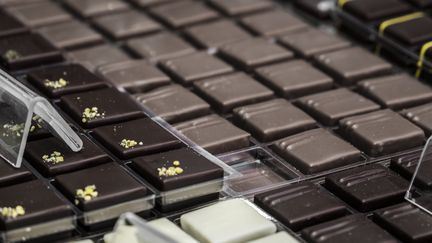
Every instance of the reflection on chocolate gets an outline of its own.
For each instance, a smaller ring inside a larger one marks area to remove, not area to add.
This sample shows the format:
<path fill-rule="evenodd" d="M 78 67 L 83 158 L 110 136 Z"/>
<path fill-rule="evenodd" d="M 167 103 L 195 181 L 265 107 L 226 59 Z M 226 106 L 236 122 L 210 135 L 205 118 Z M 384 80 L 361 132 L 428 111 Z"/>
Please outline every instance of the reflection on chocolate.
<path fill-rule="evenodd" d="M 250 0 L 246 1 L 242 0 L 211 0 L 210 3 L 224 13 L 228 15 L 235 15 L 248 14 L 254 12 L 266 10 L 272 7 L 273 7 L 273 5 L 271 1 L 263 0 Z"/>
<path fill-rule="evenodd" d="M 26 4 L 15 6 L 6 9 L 24 24 L 30 27 L 36 27 L 49 24 L 57 23 L 71 19 L 71 15 L 62 9 L 58 4 L 48 1 L 43 1 L 39 3 Z"/>
<path fill-rule="evenodd" d="M 107 14 L 127 9 L 128 5 L 124 2 L 120 0 L 66 0 L 65 3 L 71 8 L 79 14 L 84 17 L 93 17 L 98 15 Z"/>
<path fill-rule="evenodd" d="M 406 179 L 410 181 L 413 177 L 414 173 L 420 159 L 420 152 L 416 152 L 414 153 L 391 159 L 391 168 Z M 424 189 L 428 189 L 432 188 L 432 179 L 430 175 L 432 174 L 432 162 L 429 155 L 427 153 L 427 157 L 425 157 L 419 170 L 416 176 L 414 183 L 415 186 Z"/>
<path fill-rule="evenodd" d="M 124 52 L 120 49 L 113 46 L 107 45 L 109 44 L 101 45 L 84 49 L 75 50 L 68 53 L 68 59 L 74 62 L 80 63 L 88 68 L 92 71 L 99 67 L 103 65 L 120 62 L 126 61 L 130 60 L 129 56 Z"/>
<path fill-rule="evenodd" d="M 424 105 L 408 109 L 402 111 L 402 114 L 412 122 L 422 128 L 426 134 L 426 135 L 430 136 L 432 133 L 432 106 L 431 104 L 427 104 L 425 105 Z"/>
<path fill-rule="evenodd" d="M 26 168 L 24 166 L 18 169 L 15 168 L 11 166 L 8 162 L 3 160 L 4 159 L 0 159 L 0 187 L 8 186 L 32 179 L 33 177 L 31 172 Z"/>

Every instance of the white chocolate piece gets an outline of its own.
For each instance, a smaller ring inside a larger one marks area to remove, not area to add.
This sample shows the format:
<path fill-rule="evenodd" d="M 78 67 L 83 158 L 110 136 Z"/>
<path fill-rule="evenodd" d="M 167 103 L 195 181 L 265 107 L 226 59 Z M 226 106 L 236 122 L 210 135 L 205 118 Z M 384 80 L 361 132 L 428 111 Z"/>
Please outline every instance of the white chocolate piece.
<path fill-rule="evenodd" d="M 299 241 L 292 236 L 286 232 L 282 231 L 275 234 L 264 237 L 256 240 L 246 242 L 249 243 L 291 243 L 300 243 Z"/>
<path fill-rule="evenodd" d="M 175 224 L 169 220 L 165 218 L 161 218 L 161 219 L 154 220 L 149 222 L 148 225 L 154 229 L 170 237 L 171 238 L 176 240 L 176 242 L 181 243 L 200 243 L 186 233 L 180 228 Z M 143 243 L 148 243 L 146 242 L 140 242 Z"/>
<path fill-rule="evenodd" d="M 126 243 L 124 242 L 131 243 L 140 243 L 137 236 L 137 229 L 135 226 L 131 226 L 122 224 L 118 226 L 114 232 L 106 234 L 104 238 L 105 243 Z"/>
<path fill-rule="evenodd" d="M 241 199 L 233 199 L 221 202 L 186 214 L 181 216 L 181 225 L 184 230 L 202 243 L 237 243 L 244 242 L 266 236 L 267 235 L 275 233 L 277 229 L 275 224 L 260 214 L 243 200 Z"/>

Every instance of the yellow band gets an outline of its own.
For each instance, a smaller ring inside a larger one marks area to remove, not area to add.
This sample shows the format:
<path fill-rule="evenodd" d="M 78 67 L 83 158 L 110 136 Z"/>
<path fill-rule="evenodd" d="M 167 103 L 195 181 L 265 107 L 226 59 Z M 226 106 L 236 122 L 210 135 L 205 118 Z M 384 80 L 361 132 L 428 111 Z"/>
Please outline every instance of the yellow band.
<path fill-rule="evenodd" d="M 416 76 L 417 78 L 421 78 L 420 77 L 422 71 L 425 58 L 427 52 L 431 47 L 432 49 L 432 41 L 430 41 L 423 45 L 420 52 L 419 59 L 417 63 L 417 67 Z"/>
<path fill-rule="evenodd" d="M 343 8 L 345 4 L 353 0 L 338 0 L 337 2 L 339 7 L 342 8 Z"/>

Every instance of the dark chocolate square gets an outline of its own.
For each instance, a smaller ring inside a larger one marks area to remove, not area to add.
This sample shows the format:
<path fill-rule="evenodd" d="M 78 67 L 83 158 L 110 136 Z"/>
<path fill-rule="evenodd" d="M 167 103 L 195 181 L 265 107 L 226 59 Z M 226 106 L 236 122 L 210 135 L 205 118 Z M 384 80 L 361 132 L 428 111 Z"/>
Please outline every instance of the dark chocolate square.
<path fill-rule="evenodd" d="M 275 10 L 267 12 L 253 15 L 246 17 L 241 20 L 242 24 L 256 34 L 260 35 L 269 36 L 279 35 L 283 33 L 298 31 L 308 27 L 306 23 L 289 13 L 284 11 Z"/>
<path fill-rule="evenodd" d="M 0 38 L 0 61 L 7 69 L 19 69 L 38 66 L 54 62 L 62 61 L 63 58 L 60 52 L 45 39 L 41 35 L 25 33 L 22 34 L 7 36 Z"/>
<path fill-rule="evenodd" d="M 65 3 L 71 8 L 83 17 L 93 17 L 99 15 L 112 13 L 123 10 L 127 9 L 128 5 L 124 2 L 120 0 L 65 0 Z"/>
<path fill-rule="evenodd" d="M 176 189 L 201 183 L 213 180 L 222 179 L 224 174 L 223 169 L 196 152 L 188 148 L 181 148 L 183 149 L 174 150 L 162 153 L 144 157 L 140 157 L 133 160 L 133 167 L 135 171 L 148 181 L 160 191 L 166 191 Z M 164 167 L 166 168 L 173 167 L 181 169 L 181 173 L 170 175 L 163 174 L 161 175 L 159 170 Z M 179 162 L 179 166 L 174 165 L 175 161 Z"/>
<path fill-rule="evenodd" d="M 153 61 L 157 61 L 165 59 L 178 57 L 196 52 L 194 48 L 178 36 L 172 33 L 168 32 L 164 32 L 144 37 L 132 39 L 127 42 L 127 47 L 135 54 L 139 56 Z"/>
<path fill-rule="evenodd" d="M 273 63 L 293 58 L 293 53 L 276 44 L 272 43 L 267 40 L 259 38 L 252 38 L 254 39 L 249 39 L 232 43 L 229 43 L 220 47 L 220 55 L 225 58 L 231 62 L 235 65 L 240 67 L 244 69 L 250 69 L 259 66 Z"/>
<path fill-rule="evenodd" d="M 68 199 L 82 210 L 86 212 L 111 206 L 125 202 L 145 197 L 148 193 L 147 188 L 131 176 L 121 167 L 115 163 L 110 163 L 95 167 L 58 176 L 55 179 L 56 185 Z M 84 200 L 84 198 L 77 197 L 77 190 L 81 189 L 84 190 L 88 186 L 92 186 L 93 184 L 98 195 L 89 199 L 91 200 Z"/>
<path fill-rule="evenodd" d="M 380 208 L 401 202 L 404 200 L 405 193 L 408 188 L 408 182 L 395 174 L 383 166 L 378 164 L 359 167 L 327 176 L 325 180 L 325 185 L 329 190 L 359 211 L 364 212 Z"/>
<path fill-rule="evenodd" d="M 367 96 L 384 106 L 394 109 L 398 109 L 410 107 L 426 103 L 432 100 L 432 90 L 429 86 L 417 81 L 416 79 L 406 74 L 399 74 L 395 75 L 366 80 L 359 83 L 360 90 Z"/>
<path fill-rule="evenodd" d="M 260 11 L 266 10 L 271 8 L 274 6 L 272 2 L 267 0 L 211 0 L 210 3 L 221 11 L 225 14 L 232 16 L 235 15 L 247 14 L 255 12 Z"/>
<path fill-rule="evenodd" d="M 294 2 L 296 7 L 308 13 L 317 18 L 322 19 L 324 20 L 329 18 L 333 6 L 331 2 L 324 1 L 320 0 L 298 0 Z"/>
<path fill-rule="evenodd" d="M 97 27 L 114 39 L 119 39 L 131 37 L 139 35 L 153 32 L 161 29 L 161 25 L 147 16 L 137 11 L 130 10 L 103 16 L 97 17 L 93 19 L 94 22 Z"/>
<path fill-rule="evenodd" d="M 0 229 L 5 230 L 11 230 L 56 220 L 68 217 L 72 217 L 73 213 L 71 207 L 66 202 L 59 198 L 53 190 L 41 181 L 37 180 L 3 188 L 0 189 L 2 196 L 0 199 L 0 207 L 8 207 L 15 208 L 19 206 L 23 207 L 25 212 L 24 215 L 18 215 L 16 218 L 0 216 Z"/>
<path fill-rule="evenodd" d="M 432 39 L 432 31 L 430 27 L 432 24 L 432 18 L 426 16 L 424 17 L 418 18 L 408 21 L 392 25 L 386 28 L 384 34 L 389 36 L 399 41 L 408 46 L 420 45 L 427 42 Z"/>
<path fill-rule="evenodd" d="M 182 145 L 181 141 L 149 118 L 145 118 L 126 122 L 97 128 L 93 130 L 93 136 L 97 138 L 102 144 L 119 157 L 123 159 L 128 159 L 134 157 L 160 152 L 180 147 Z"/>
<path fill-rule="evenodd" d="M 208 79 L 197 82 L 194 84 L 197 89 L 212 106 L 219 111 L 224 112 L 229 112 L 236 107 L 251 104 L 271 98 L 274 92 L 244 73 L 235 73 L 233 74 L 225 75 L 215 78 Z"/>
<path fill-rule="evenodd" d="M 300 133 L 280 140 L 275 143 L 272 148 L 273 150 L 287 161 L 292 164 L 303 173 L 308 174 L 316 173 L 361 161 L 360 151 L 348 143 L 332 134 L 328 131 L 321 128 L 316 129 Z"/>
<path fill-rule="evenodd" d="M 357 147 L 366 153 L 371 156 L 377 156 L 384 155 L 401 151 L 421 145 L 424 143 L 425 136 L 422 130 L 403 118 L 398 114 L 390 110 L 382 110 L 366 114 L 359 115 L 343 119 L 340 122 L 342 132 L 346 138 Z"/>
<path fill-rule="evenodd" d="M 287 186 L 271 191 L 256 195 L 253 202 L 263 209 L 289 228 L 295 231 L 299 230 L 303 228 L 346 215 L 348 211 L 345 205 L 332 195 L 322 188 L 309 182 L 302 182 Z"/>
<path fill-rule="evenodd" d="M 302 60 L 296 60 L 294 61 L 286 62 L 267 66 L 256 69 L 256 73 L 260 79 L 270 87 L 279 95 L 288 98 L 294 98 L 318 92 L 327 90 L 333 87 L 333 79 L 321 71 L 306 62 Z"/>
<path fill-rule="evenodd" d="M 216 114 L 203 117 L 185 122 L 176 124 L 174 126 L 178 131 L 203 148 L 213 154 L 218 154 L 248 147 L 250 144 L 249 140 L 250 134 L 238 128 Z"/>
<path fill-rule="evenodd" d="M 315 58 L 318 65 L 337 79 L 344 84 L 351 84 L 359 80 L 389 73 L 392 69 L 392 65 L 386 61 L 362 48 L 358 47 L 353 47 L 318 55 Z"/>
<path fill-rule="evenodd" d="M 40 1 L 42 2 L 27 4 L 19 5 L 7 8 L 7 10 L 24 24 L 29 27 L 36 27 L 45 25 L 57 23 L 69 20 L 73 17 L 64 10 L 57 4 L 50 1 Z"/>
<path fill-rule="evenodd" d="M 37 29 L 37 32 L 43 36 L 51 43 L 55 46 L 60 49 L 64 49 L 75 48 L 93 44 L 102 43 L 103 39 L 101 35 L 95 31 L 85 24 L 75 20 L 74 20 L 46 26 Z"/>
<path fill-rule="evenodd" d="M 5 11 L 1 10 L 0 11 L 0 37 L 13 34 L 21 33 L 26 31 L 26 27 L 19 21 L 14 17 Z"/>
<path fill-rule="evenodd" d="M 410 2 L 413 4 L 414 4 L 418 7 L 431 7 L 432 5 L 432 0 L 407 0 Z"/>
<path fill-rule="evenodd" d="M 338 89 L 303 97 L 298 101 L 299 105 L 319 121 L 326 125 L 336 125 L 340 119 L 350 116 L 366 113 L 380 109 L 380 106 L 364 97 L 345 88 Z"/>
<path fill-rule="evenodd" d="M 198 52 L 187 55 L 163 61 L 161 64 L 164 69 L 183 83 L 187 84 L 199 79 L 203 79 L 231 72 L 233 71 L 233 68 L 227 64 L 216 57 L 212 56 L 205 52 Z"/>
<path fill-rule="evenodd" d="M 247 32 L 233 22 L 226 20 L 223 20 L 215 22 L 194 26 L 187 29 L 186 30 L 187 35 L 196 43 L 202 47 L 209 48 L 216 48 L 222 45 L 252 37 Z"/>
<path fill-rule="evenodd" d="M 290 48 L 300 55 L 304 57 L 311 57 L 314 55 L 320 54 L 345 48 L 351 46 L 351 43 L 334 34 L 332 34 L 313 28 L 309 28 L 298 32 L 290 33 L 279 38 L 280 43 Z"/>
<path fill-rule="evenodd" d="M 252 133 L 252 135 L 260 141 L 264 141 L 265 142 L 281 138 L 300 132 L 316 127 L 316 121 L 302 111 L 283 99 L 277 99 L 269 101 L 247 106 L 240 107 L 234 110 L 234 121 L 246 130 Z"/>
<path fill-rule="evenodd" d="M 168 85 L 170 86 L 161 87 L 146 93 L 136 94 L 135 98 L 155 114 L 170 123 L 174 123 L 183 121 L 202 116 L 210 113 L 210 105 L 195 94 L 179 85 Z"/>
<path fill-rule="evenodd" d="M 147 7 L 156 5 L 165 3 L 174 2 L 178 0 L 130 0 L 134 3 L 142 7 Z"/>
<path fill-rule="evenodd" d="M 370 243 L 382 242 L 391 243 L 396 243 L 400 242 L 387 232 L 371 221 L 369 220 L 363 215 L 356 214 L 356 215 L 347 216 L 342 218 L 324 223 L 304 229 L 302 233 L 303 238 L 312 243 L 332 243 L 336 242 L 341 243 L 351 243 L 355 242 Z"/>
<path fill-rule="evenodd" d="M 219 14 L 215 11 L 207 7 L 203 2 L 191 1 L 176 1 L 176 2 L 155 7 L 151 9 L 152 13 L 154 14 L 164 22 L 172 27 L 176 28 L 181 27 L 199 22 L 211 20 L 219 17 Z"/>
<path fill-rule="evenodd" d="M 78 64 L 61 64 L 63 65 L 46 67 L 31 71 L 28 73 L 27 80 L 49 97 L 57 98 L 63 95 L 107 87 L 107 83 L 103 80 Z"/>
<path fill-rule="evenodd" d="M 154 88 L 165 85 L 170 84 L 170 78 L 156 67 L 152 65 L 146 60 L 131 60 L 131 61 L 109 64 L 98 68 L 97 72 L 107 80 L 114 84 L 117 88 L 121 88 L 133 93 L 147 91 Z"/>
<path fill-rule="evenodd" d="M 428 136 L 432 135 L 432 104 L 426 104 L 424 105 L 404 110 L 403 109 L 402 114 L 412 122 L 423 129 L 427 136 Z"/>
<path fill-rule="evenodd" d="M 102 163 L 111 161 L 110 157 L 104 151 L 85 136 L 80 136 L 83 142 L 83 149 L 78 152 L 74 152 L 61 140 L 55 137 L 48 138 L 27 143 L 25 156 L 27 160 L 43 174 L 48 177 L 51 176 L 69 172 L 97 165 Z"/>
<path fill-rule="evenodd" d="M 105 125 L 128 120 L 145 116 L 140 106 L 133 101 L 127 94 L 118 91 L 112 88 L 108 88 L 106 89 L 98 90 L 68 95 L 61 97 L 61 106 L 77 123 L 86 128 L 92 128 L 98 126 Z"/>
<path fill-rule="evenodd" d="M 417 167 L 420 160 L 420 152 L 416 152 L 414 153 L 397 157 L 391 159 L 391 169 L 395 171 L 406 179 L 411 180 Z M 432 189 L 432 180 L 431 176 L 432 170 L 432 161 L 430 158 L 430 154 L 427 153 L 423 159 L 423 161 L 416 175 L 414 182 L 414 186 L 424 189 Z"/>
<path fill-rule="evenodd" d="M 350 1 L 346 3 L 343 7 L 344 10 L 359 18 L 364 21 L 370 22 L 371 21 L 381 21 L 395 17 L 401 16 L 414 10 L 409 4 L 401 0 L 382 0 L 378 1 L 372 0 L 363 0 L 361 1 Z"/>
<path fill-rule="evenodd" d="M 108 64 L 121 62 L 130 60 L 129 56 L 124 52 L 120 49 L 113 46 L 107 44 L 103 44 L 105 45 L 101 45 L 78 50 L 72 51 L 68 53 L 68 59 L 74 62 L 80 63 L 88 68 L 92 71 L 96 70 L 100 66 Z"/>
<path fill-rule="evenodd" d="M 7 162 L 2 159 L 0 159 L 0 187 L 8 186 L 32 179 L 33 177 L 32 173 L 26 168 L 23 165 L 22 167 L 17 169 L 12 166 Z"/>

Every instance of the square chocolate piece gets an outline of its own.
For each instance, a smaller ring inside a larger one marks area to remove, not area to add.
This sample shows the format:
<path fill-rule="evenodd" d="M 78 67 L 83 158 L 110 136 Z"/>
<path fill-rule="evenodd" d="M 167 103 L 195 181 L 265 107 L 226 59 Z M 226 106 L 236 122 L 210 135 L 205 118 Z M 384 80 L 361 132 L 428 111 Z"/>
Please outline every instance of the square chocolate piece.
<path fill-rule="evenodd" d="M 109 44 L 101 45 L 78 50 L 72 51 L 67 54 L 69 59 L 74 62 L 80 63 L 88 68 L 92 71 L 96 70 L 100 66 L 108 64 L 121 62 L 130 60 L 130 57 L 124 52 L 120 49 L 113 46 L 107 45 Z"/>
<path fill-rule="evenodd" d="M 249 38 L 252 36 L 243 29 L 237 25 L 233 22 L 228 20 L 223 20 L 215 22 L 194 26 L 187 29 L 186 30 L 187 35 L 196 43 L 202 47 L 209 48 L 216 48 L 222 45 L 233 42 Z"/>
<path fill-rule="evenodd" d="M 260 141 L 265 142 L 281 138 L 300 132 L 316 127 L 316 121 L 299 109 L 283 99 L 277 99 L 256 104 L 240 107 L 234 110 L 234 121 L 246 130 L 252 133 L 253 136 Z"/>
<path fill-rule="evenodd" d="M 293 60 L 295 61 L 286 62 L 267 66 L 256 69 L 256 73 L 263 82 L 274 90 L 277 94 L 286 98 L 296 98 L 305 95 L 327 90 L 333 87 L 333 79 L 318 69 L 303 60 Z"/>
<path fill-rule="evenodd" d="M 153 185 L 157 189 L 161 191 L 166 191 L 194 185 L 214 180 L 223 179 L 224 173 L 223 169 L 206 158 L 192 150 L 188 148 L 181 148 L 183 149 L 174 150 L 162 153 L 144 157 L 140 157 L 133 160 L 133 166 L 134 170 Z"/>
<path fill-rule="evenodd" d="M 65 3 L 76 12 L 83 17 L 93 17 L 99 15 L 112 13 L 127 9 L 128 5 L 124 2 L 120 0 L 66 0 Z"/>
<path fill-rule="evenodd" d="M 33 85 L 43 92 L 43 93 L 52 98 L 57 98 L 63 95 L 107 87 L 107 83 L 103 80 L 89 71 L 85 68 L 78 64 L 61 64 L 63 65 L 46 67 L 38 69 L 28 72 L 27 76 L 27 80 Z"/>
<path fill-rule="evenodd" d="M 69 200 L 85 212 L 104 208 L 129 201 L 145 197 L 148 193 L 147 188 L 131 176 L 121 167 L 115 163 L 110 163 L 95 167 L 66 174 L 55 177 L 55 184 Z"/>
<path fill-rule="evenodd" d="M 7 10 L 24 24 L 29 27 L 35 27 L 62 22 L 72 19 L 71 15 L 64 10 L 57 4 L 50 1 L 40 1 L 42 2 L 27 4 L 19 5 L 7 8 Z"/>
<path fill-rule="evenodd" d="M 205 52 L 198 52 L 176 58 L 166 60 L 161 63 L 162 68 L 164 69 L 180 81 L 185 84 L 187 84 L 199 79 L 203 79 L 231 72 L 235 69 L 230 66 L 216 57 L 212 56 Z"/>
<path fill-rule="evenodd" d="M 362 48 L 358 47 L 352 47 L 336 51 L 319 55 L 315 57 L 317 63 L 320 67 L 333 76 L 339 81 L 344 84 L 351 84 L 359 80 L 385 74 L 390 73 L 392 69 L 392 65 L 386 61 Z"/>
<path fill-rule="evenodd" d="M 25 68 L 38 66 L 50 63 L 62 61 L 63 57 L 61 53 L 45 39 L 41 35 L 25 33 L 15 35 L 7 36 L 0 38 L 0 62 L 7 68 L 13 70 Z"/>
<path fill-rule="evenodd" d="M 166 32 L 160 33 L 144 37 L 137 38 L 127 41 L 127 47 L 135 54 L 143 58 L 148 59 L 152 61 L 157 61 L 172 58 L 178 57 L 196 52 L 194 48 L 178 36 L 172 33 Z"/>
<path fill-rule="evenodd" d="M 104 151 L 85 136 L 80 136 L 83 142 L 83 149 L 78 152 L 74 152 L 61 140 L 55 137 L 48 138 L 27 143 L 25 154 L 27 160 L 45 176 L 48 177 L 81 169 L 94 166 L 103 163 L 111 161 L 111 158 Z"/>
<path fill-rule="evenodd" d="M 232 43 L 229 43 L 220 47 L 220 55 L 237 66 L 244 69 L 251 69 L 255 67 L 273 63 L 293 58 L 293 53 L 276 44 L 272 43 L 267 40 L 259 38 L 253 38 L 249 39 Z"/>
<path fill-rule="evenodd" d="M 410 12 L 415 11 L 407 2 L 399 0 L 382 0 L 378 1 L 372 0 L 363 0 L 361 1 L 350 1 L 343 5 L 343 9 L 351 14 L 364 21 L 368 22 L 375 21 L 380 22 L 390 18 L 395 17 L 401 16 Z"/>
<path fill-rule="evenodd" d="M 0 37 L 8 35 L 16 34 L 21 33 L 26 31 L 26 27 L 18 20 L 14 17 L 5 11 L 1 10 L 0 11 Z"/>
<path fill-rule="evenodd" d="M 360 90 L 367 96 L 384 106 L 394 109 L 398 109 L 410 107 L 426 103 L 432 100 L 432 90 L 429 86 L 417 81 L 416 79 L 406 74 L 399 74 L 390 76 L 365 80 L 359 83 Z"/>
<path fill-rule="evenodd" d="M 428 136 L 432 135 L 432 104 L 426 104 L 424 105 L 408 109 L 402 111 L 402 114 L 412 122 L 423 129 L 427 136 Z"/>
<path fill-rule="evenodd" d="M 197 82 L 194 84 L 199 93 L 203 95 L 205 99 L 209 101 L 214 108 L 221 112 L 229 112 L 236 107 L 259 102 L 271 98 L 274 92 L 244 73 L 235 73 L 233 74 L 225 75 L 215 78 L 208 79 Z"/>
<path fill-rule="evenodd" d="M 404 44 L 404 45 L 413 46 L 424 44 L 432 39 L 432 30 L 429 28 L 432 24 L 432 18 L 427 16 L 418 18 L 408 21 L 392 25 L 386 28 L 384 34 L 389 36 Z"/>
<path fill-rule="evenodd" d="M 421 152 L 422 151 L 418 151 L 413 153 L 396 157 L 391 159 L 391 166 L 390 164 L 391 169 L 395 171 L 403 177 L 408 180 L 412 179 L 417 166 L 420 160 Z M 419 188 L 429 190 L 432 188 L 432 180 L 431 176 L 432 170 L 432 161 L 429 153 L 426 153 L 420 168 L 418 171 L 414 180 L 414 185 Z"/>
<path fill-rule="evenodd" d="M 385 155 L 409 149 L 423 144 L 425 137 L 424 133 L 421 129 L 391 110 L 383 110 L 361 115 L 346 118 L 340 121 L 341 130 L 345 137 L 349 139 L 354 145 L 366 153 L 371 156 L 376 156 Z"/>
<path fill-rule="evenodd" d="M 2 159 L 0 159 L 0 187 L 2 187 L 20 183 L 24 181 L 26 181 L 32 179 L 33 177 L 32 173 L 26 168 L 23 166 L 20 168 L 15 168 L 6 161 Z"/>
<path fill-rule="evenodd" d="M 79 21 L 74 20 L 46 26 L 37 29 L 37 32 L 46 38 L 50 42 L 55 46 L 60 49 L 67 49 L 81 47 L 83 46 L 101 43 L 103 42 L 103 37 L 98 33 L 85 24 Z"/>
<path fill-rule="evenodd" d="M 272 2 L 267 0 L 211 0 L 210 3 L 225 14 L 232 16 L 235 15 L 247 14 L 260 11 L 266 10 L 271 8 L 274 6 Z"/>
<path fill-rule="evenodd" d="M 101 142 L 106 147 L 116 155 L 123 159 L 127 159 L 135 157 L 164 151 L 180 147 L 183 144 L 177 138 L 152 120 L 147 118 L 100 127 L 93 130 L 93 136 Z"/>
<path fill-rule="evenodd" d="M 250 134 L 236 127 L 229 122 L 217 115 L 206 116 L 174 125 L 174 126 L 178 131 L 203 148 L 213 154 L 219 154 L 244 148 L 250 146 L 249 137 L 250 139 Z"/>
<path fill-rule="evenodd" d="M 176 1 L 176 2 L 155 7 L 150 11 L 164 22 L 174 28 L 182 27 L 196 23 L 211 20 L 219 17 L 219 14 L 215 11 L 207 7 L 203 2 L 191 1 Z"/>
<path fill-rule="evenodd" d="M 403 201 L 405 193 L 408 188 L 408 182 L 395 174 L 380 164 L 375 164 L 373 165 L 364 166 L 330 175 L 325 178 L 325 185 L 329 190 L 359 211 L 364 212 L 377 209 Z"/>
<path fill-rule="evenodd" d="M 140 106 L 129 97 L 129 95 L 120 92 L 112 88 L 104 89 L 82 93 L 73 94 L 64 96 L 61 99 L 61 107 L 78 123 L 83 127 L 88 128 L 129 120 L 145 116 Z"/>
<path fill-rule="evenodd" d="M 161 87 L 146 93 L 136 94 L 135 98 L 156 115 L 170 123 L 174 123 L 183 121 L 202 116 L 210 113 L 210 105 L 195 94 L 179 85 L 168 85 L 170 86 Z"/>
<path fill-rule="evenodd" d="M 332 134 L 328 131 L 321 128 L 318 128 L 287 137 L 276 142 L 272 147 L 273 150 L 288 162 L 292 164 L 303 173 L 308 174 L 312 174 L 358 162 L 362 160 L 360 151 L 348 143 Z"/>
<path fill-rule="evenodd" d="M 303 228 L 346 215 L 348 212 L 347 208 L 344 204 L 321 187 L 310 182 L 301 182 L 260 194 L 255 195 L 254 202 L 256 204 L 278 220 L 286 226 L 295 231 L 297 231 Z"/>
<path fill-rule="evenodd" d="M 299 31 L 309 26 L 306 23 L 289 13 L 284 11 L 275 10 L 267 12 L 253 15 L 246 17 L 241 20 L 241 23 L 256 34 L 266 36 L 270 36 L 279 35 L 285 33 Z"/>
<path fill-rule="evenodd" d="M 298 102 L 299 106 L 305 110 L 319 121 L 325 125 L 330 126 L 336 125 L 340 119 L 350 116 L 362 114 L 380 109 L 380 106 L 364 97 L 345 88 L 338 89 L 303 97 Z"/>
<path fill-rule="evenodd" d="M 161 29 L 161 25 L 147 16 L 137 11 L 130 10 L 94 18 L 93 21 L 97 27 L 109 36 L 114 39 L 118 39 L 127 38 L 143 34 L 154 32 Z"/>
<path fill-rule="evenodd" d="M 314 55 L 320 54 L 345 48 L 351 46 L 351 43 L 334 34 L 327 33 L 323 31 L 313 28 L 309 28 L 305 30 L 293 33 L 290 33 L 279 38 L 279 42 L 284 45 L 290 48 L 300 55 L 308 58 Z"/>
<path fill-rule="evenodd" d="M 151 64 L 145 60 L 133 60 L 129 61 L 110 64 L 102 66 L 98 68 L 97 72 L 107 80 L 114 84 L 118 88 L 124 89 L 132 93 L 136 93 L 149 90 L 157 87 L 170 84 L 170 78 L 156 67 Z"/>
<path fill-rule="evenodd" d="M 327 222 L 311 227 L 304 229 L 301 233 L 304 239 L 312 243 L 332 243 L 336 242 L 341 243 L 351 243 L 355 242 L 370 243 L 382 242 L 391 243 L 396 243 L 400 242 L 387 232 L 371 221 L 367 219 L 364 215 L 355 214 L 355 215 L 348 216 L 335 220 Z"/>

